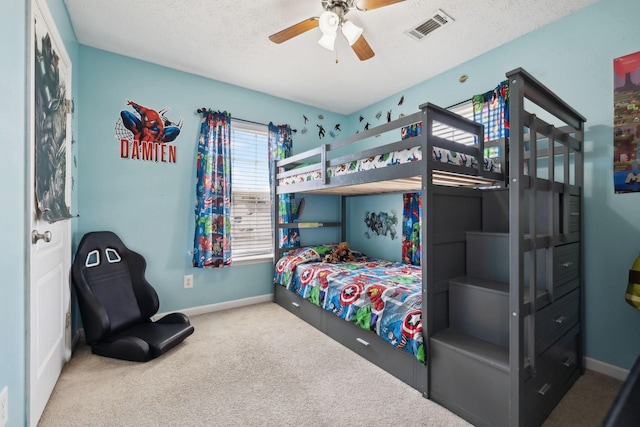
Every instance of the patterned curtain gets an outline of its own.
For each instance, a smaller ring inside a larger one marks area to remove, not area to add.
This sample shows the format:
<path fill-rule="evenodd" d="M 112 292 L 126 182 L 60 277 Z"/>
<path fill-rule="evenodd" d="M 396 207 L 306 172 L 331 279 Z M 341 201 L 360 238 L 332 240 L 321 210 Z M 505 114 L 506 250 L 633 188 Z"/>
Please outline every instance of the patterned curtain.
<path fill-rule="evenodd" d="M 277 126 L 269 122 L 268 129 L 268 136 L 270 151 L 270 161 L 269 163 L 271 180 L 273 176 L 272 168 L 275 160 L 280 160 L 290 156 L 292 152 L 292 133 L 289 125 L 281 125 Z M 283 194 L 278 197 L 279 214 L 277 219 L 279 223 L 290 223 L 297 222 L 298 218 L 297 207 L 295 203 L 295 194 Z M 280 248 L 296 247 L 300 247 L 299 228 L 290 228 L 288 229 L 280 229 L 278 239 Z"/>
<path fill-rule="evenodd" d="M 231 188 L 231 155 L 230 151 L 231 135 L 231 116 L 226 112 L 218 112 L 210 110 L 199 110 L 202 114 L 202 118 L 198 143 L 196 193 L 194 250 L 192 263 L 194 267 L 222 267 L 231 265 L 230 214 Z"/>
<path fill-rule="evenodd" d="M 403 262 L 414 265 L 421 265 L 421 241 L 420 234 L 421 224 L 420 222 L 422 210 L 422 194 L 418 192 L 416 193 L 403 193 L 403 219 L 402 258 Z"/>
<path fill-rule="evenodd" d="M 473 96 L 472 99 L 474 114 L 474 121 L 483 124 L 485 128 L 485 141 L 487 141 L 509 136 L 509 111 L 508 107 L 509 99 L 509 89 L 507 81 L 502 81 L 494 90 L 481 94 Z"/>

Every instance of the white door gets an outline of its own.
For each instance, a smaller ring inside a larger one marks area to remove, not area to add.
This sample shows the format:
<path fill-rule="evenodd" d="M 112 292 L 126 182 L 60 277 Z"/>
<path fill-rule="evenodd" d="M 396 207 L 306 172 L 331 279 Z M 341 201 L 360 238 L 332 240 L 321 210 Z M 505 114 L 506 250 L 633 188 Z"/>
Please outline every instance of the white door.
<path fill-rule="evenodd" d="M 29 183 L 26 196 L 30 202 L 31 227 L 27 238 L 30 249 L 28 290 L 29 298 L 28 340 L 29 344 L 28 397 L 28 417 L 30 426 L 36 426 L 55 385 L 64 364 L 71 356 L 70 311 L 70 274 L 71 252 L 69 211 L 71 190 L 70 180 L 71 126 L 70 102 L 71 96 L 71 63 L 46 5 L 46 1 L 35 0 L 31 2 L 32 18 L 30 72 L 30 130 Z"/>

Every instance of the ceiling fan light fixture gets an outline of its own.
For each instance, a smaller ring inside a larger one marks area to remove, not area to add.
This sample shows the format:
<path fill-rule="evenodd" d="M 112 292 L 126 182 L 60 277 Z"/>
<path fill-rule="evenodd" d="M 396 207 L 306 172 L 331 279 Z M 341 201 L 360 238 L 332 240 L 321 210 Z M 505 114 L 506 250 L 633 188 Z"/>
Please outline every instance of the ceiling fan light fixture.
<path fill-rule="evenodd" d="M 349 46 L 353 45 L 363 33 L 363 29 L 357 26 L 350 21 L 345 21 L 342 25 L 342 32 L 348 42 Z"/>
<path fill-rule="evenodd" d="M 318 25 L 320 29 L 323 34 L 336 33 L 340 20 L 339 16 L 335 13 L 330 11 L 324 11 L 320 16 L 318 21 Z"/>
<path fill-rule="evenodd" d="M 324 48 L 333 52 L 336 38 L 336 32 L 332 32 L 334 33 L 324 33 L 320 40 L 319 39 L 318 44 Z"/>

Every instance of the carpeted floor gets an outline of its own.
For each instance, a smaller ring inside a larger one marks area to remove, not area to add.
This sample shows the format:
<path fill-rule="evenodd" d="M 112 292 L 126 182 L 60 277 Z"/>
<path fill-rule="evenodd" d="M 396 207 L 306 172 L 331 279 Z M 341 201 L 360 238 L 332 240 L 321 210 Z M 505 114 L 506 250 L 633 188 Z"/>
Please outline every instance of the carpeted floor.
<path fill-rule="evenodd" d="M 424 399 L 421 394 L 321 333 L 272 302 L 250 306 L 191 317 L 196 332 L 174 349 L 159 358 L 143 364 L 99 357 L 91 354 L 89 348 L 82 342 L 64 369 L 38 426 L 367 426 L 469 426 L 466 422 L 428 399 Z M 598 426 L 622 382 L 589 371 L 567 395 L 545 423 L 545 427 L 564 426 Z"/>

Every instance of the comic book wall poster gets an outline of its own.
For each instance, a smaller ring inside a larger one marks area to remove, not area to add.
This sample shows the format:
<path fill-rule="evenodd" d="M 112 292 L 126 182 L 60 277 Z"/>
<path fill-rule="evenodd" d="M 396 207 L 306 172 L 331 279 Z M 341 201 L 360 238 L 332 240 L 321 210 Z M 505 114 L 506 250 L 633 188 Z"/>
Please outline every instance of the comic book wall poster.
<path fill-rule="evenodd" d="M 640 51 L 632 54 L 614 59 L 614 163 L 613 168 L 615 193 L 640 192 L 640 168 L 639 162 L 640 138 Z"/>
<path fill-rule="evenodd" d="M 168 108 L 157 110 L 130 100 L 125 103 L 129 108 L 121 111 L 115 126 L 116 137 L 119 142 L 119 152 L 121 158 L 134 160 L 149 161 L 160 163 L 177 163 L 177 148 L 173 143 L 179 135 L 183 122 L 181 117 L 176 123 L 167 117 Z"/>
<path fill-rule="evenodd" d="M 50 223 L 70 218 L 71 193 L 70 178 L 67 168 L 70 164 L 71 148 L 71 101 L 67 92 L 71 87 L 71 63 L 63 45 L 58 41 L 58 37 L 53 37 L 39 9 L 34 10 L 34 104 L 33 127 L 35 142 L 35 164 L 34 168 L 36 201 L 39 218 Z"/>

